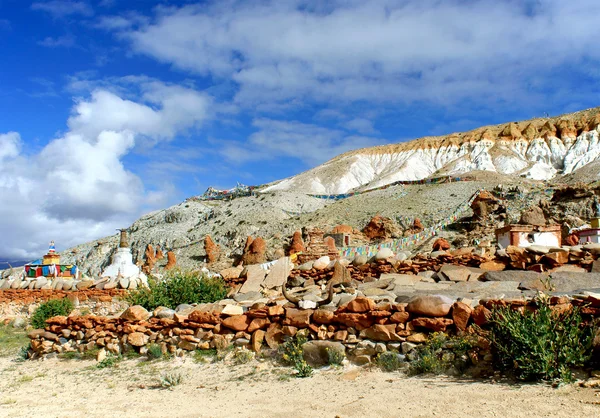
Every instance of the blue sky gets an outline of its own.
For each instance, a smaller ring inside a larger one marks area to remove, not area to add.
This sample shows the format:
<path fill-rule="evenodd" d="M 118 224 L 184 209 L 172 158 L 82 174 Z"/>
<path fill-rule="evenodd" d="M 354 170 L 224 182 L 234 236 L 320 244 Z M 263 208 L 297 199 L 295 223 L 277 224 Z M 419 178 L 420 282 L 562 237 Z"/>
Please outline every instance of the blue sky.
<path fill-rule="evenodd" d="M 0 258 L 33 258 L 45 250 L 48 240 L 55 239 L 58 250 L 112 233 L 116 227 L 127 226 L 145 212 L 174 204 L 209 187 L 228 188 L 237 183 L 260 184 L 297 174 L 347 150 L 470 129 L 482 125 L 574 111 L 599 105 L 600 53 L 598 46 L 600 3 L 590 0 L 566 1 L 468 0 L 428 1 L 419 0 L 247 1 L 53 0 L 0 0 L 0 156 Z"/>

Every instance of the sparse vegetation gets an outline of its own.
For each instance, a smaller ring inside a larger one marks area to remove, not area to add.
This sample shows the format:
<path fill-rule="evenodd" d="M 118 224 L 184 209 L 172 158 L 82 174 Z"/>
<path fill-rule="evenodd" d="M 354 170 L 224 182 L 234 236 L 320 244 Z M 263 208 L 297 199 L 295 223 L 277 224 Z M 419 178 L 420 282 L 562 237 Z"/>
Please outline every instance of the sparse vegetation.
<path fill-rule="evenodd" d="M 249 362 L 254 359 L 254 353 L 246 349 L 239 349 L 241 350 L 236 350 L 233 354 L 233 359 L 234 363 L 239 365 L 241 364 L 245 364 Z"/>
<path fill-rule="evenodd" d="M 332 366 L 340 366 L 345 358 L 345 356 L 342 352 L 328 348 L 326 348 L 326 350 L 328 358 L 328 364 Z"/>
<path fill-rule="evenodd" d="M 388 352 L 381 353 L 377 356 L 376 361 L 377 365 L 383 370 L 387 372 L 391 372 L 399 370 L 401 368 L 403 361 L 398 353 L 393 351 L 386 351 Z"/>
<path fill-rule="evenodd" d="M 46 325 L 46 320 L 55 316 L 66 316 L 70 314 L 74 307 L 71 301 L 65 297 L 61 299 L 54 299 L 41 303 L 34 312 L 31 319 L 31 323 L 34 328 L 44 328 Z"/>
<path fill-rule="evenodd" d="M 176 373 L 174 372 L 172 373 L 168 373 L 161 376 L 159 384 L 160 384 L 160 387 L 167 389 L 171 389 L 176 386 L 182 383 L 183 381 L 183 377 L 180 373 Z"/>
<path fill-rule="evenodd" d="M 147 356 L 149 360 L 152 360 L 164 358 L 165 356 L 160 345 L 159 344 L 153 343 L 148 346 Z"/>
<path fill-rule="evenodd" d="M 308 377 L 312 375 L 313 369 L 304 359 L 302 346 L 307 340 L 306 336 L 299 332 L 292 338 L 280 345 L 280 349 L 283 361 L 287 364 L 293 367 L 296 371 L 295 377 Z"/>
<path fill-rule="evenodd" d="M 214 362 L 217 358 L 218 354 L 216 349 L 211 349 L 203 350 L 199 349 L 194 352 L 194 361 L 197 363 L 201 363 Z"/>
<path fill-rule="evenodd" d="M 159 281 L 150 278 L 148 288 L 139 289 L 131 292 L 126 296 L 125 300 L 132 305 L 140 305 L 149 310 L 152 310 L 159 306 L 163 306 L 174 309 L 180 304 L 203 303 L 211 303 L 223 299 L 227 293 L 227 287 L 224 281 L 218 277 L 208 277 L 199 272 L 193 272 L 175 271 L 167 276 L 164 280 Z"/>
<path fill-rule="evenodd" d="M 573 380 L 572 368 L 585 366 L 591 360 L 593 336 L 593 326 L 584 323 L 578 307 L 566 312 L 553 311 L 546 298 L 540 297 L 536 311 L 521 312 L 505 307 L 494 309 L 491 316 L 489 337 L 495 357 L 495 365 L 501 369 L 512 371 L 517 379 L 529 381 L 539 380 L 569 382 Z"/>
<path fill-rule="evenodd" d="M 106 358 L 96 364 L 96 368 L 101 369 L 114 367 L 119 362 L 122 360 L 122 356 L 110 353 L 108 354 L 107 354 Z"/>
<path fill-rule="evenodd" d="M 415 348 L 417 357 L 414 361 L 410 363 L 409 373 L 414 375 L 419 374 L 438 374 L 451 372 L 460 374 L 464 372 L 470 362 L 467 352 L 475 347 L 475 336 L 454 336 L 452 337 L 440 332 L 436 332 L 431 335 L 426 343 Z"/>
<path fill-rule="evenodd" d="M 19 328 L 15 328 L 9 325 L 4 326 L 0 326 L 0 356 L 11 356 L 17 354 L 17 357 L 21 357 L 22 351 L 24 349 L 28 349 L 29 345 L 29 339 L 26 334 L 25 330 Z"/>

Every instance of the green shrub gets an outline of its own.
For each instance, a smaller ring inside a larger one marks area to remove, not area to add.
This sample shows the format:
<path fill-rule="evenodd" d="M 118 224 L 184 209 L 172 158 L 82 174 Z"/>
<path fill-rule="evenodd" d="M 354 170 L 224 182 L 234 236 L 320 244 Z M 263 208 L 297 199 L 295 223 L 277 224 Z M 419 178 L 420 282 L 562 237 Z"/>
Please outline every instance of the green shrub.
<path fill-rule="evenodd" d="M 344 353 L 334 349 L 326 348 L 327 355 L 328 359 L 328 364 L 334 366 L 340 366 L 345 358 L 345 357 Z"/>
<path fill-rule="evenodd" d="M 409 373 L 414 375 L 419 374 L 438 374 L 450 372 L 462 374 L 470 363 L 468 355 L 468 351 L 474 348 L 476 341 L 476 336 L 455 336 L 451 337 L 444 333 L 437 332 L 430 335 L 426 343 L 419 346 L 415 349 L 416 359 L 410 363 Z"/>
<path fill-rule="evenodd" d="M 149 280 L 149 287 L 136 290 L 129 293 L 125 299 L 130 305 L 140 305 L 149 310 L 153 310 L 159 306 L 163 306 L 174 309 L 180 304 L 203 303 L 211 303 L 223 299 L 227 293 L 227 287 L 224 281 L 219 277 L 210 278 L 205 276 L 199 272 L 188 272 L 176 271 L 161 281 Z"/>
<path fill-rule="evenodd" d="M 396 371 L 400 369 L 403 362 L 401 358 L 397 352 L 388 351 L 379 354 L 376 359 L 377 365 L 383 370 L 387 372 L 391 372 Z"/>
<path fill-rule="evenodd" d="M 168 373 L 162 376 L 161 377 L 159 382 L 160 386 L 161 387 L 167 389 L 171 389 L 175 386 L 180 385 L 183 381 L 183 377 L 180 373 L 176 373 L 172 372 L 174 373 Z"/>
<path fill-rule="evenodd" d="M 106 357 L 101 361 L 96 364 L 96 368 L 101 369 L 114 367 L 116 364 L 122 360 L 122 356 L 118 355 L 115 355 L 111 353 L 108 353 Z"/>
<path fill-rule="evenodd" d="M 532 312 L 528 311 L 524 313 L 504 307 L 494 309 L 491 316 L 489 337 L 496 361 L 495 365 L 502 370 L 512 370 L 516 378 L 529 381 L 535 380 L 552 381 L 573 381 L 571 368 L 584 366 L 592 358 L 593 326 L 584 323 L 578 308 L 562 313 L 553 312 L 547 300 L 539 299 L 537 310 Z"/>
<path fill-rule="evenodd" d="M 160 359 L 164 357 L 164 355 L 161 347 L 159 344 L 153 343 L 148 346 L 147 355 L 148 359 L 152 360 L 155 359 Z"/>
<path fill-rule="evenodd" d="M 280 345 L 280 351 L 284 362 L 293 367 L 296 371 L 295 377 L 308 377 L 312 375 L 313 369 L 304 359 L 302 346 L 307 340 L 306 336 L 301 333 L 297 333 L 295 337 L 292 338 Z"/>
<path fill-rule="evenodd" d="M 233 354 L 233 359 L 234 363 L 238 365 L 247 363 L 254 359 L 254 354 L 252 351 L 245 349 L 239 349 L 241 350 L 236 350 Z"/>
<path fill-rule="evenodd" d="M 32 326 L 35 328 L 45 328 L 46 324 L 46 320 L 55 316 L 68 316 L 74 308 L 72 302 L 66 298 L 58 299 L 49 300 L 40 304 L 33 314 L 31 320 Z"/>

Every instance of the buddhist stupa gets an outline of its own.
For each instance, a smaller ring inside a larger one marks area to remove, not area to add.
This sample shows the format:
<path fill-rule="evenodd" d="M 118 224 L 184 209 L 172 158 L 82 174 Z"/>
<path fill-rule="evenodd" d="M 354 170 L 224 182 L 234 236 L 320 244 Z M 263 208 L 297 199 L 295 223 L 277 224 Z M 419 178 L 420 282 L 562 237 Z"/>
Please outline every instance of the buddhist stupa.
<path fill-rule="evenodd" d="M 114 255 L 113 255 L 111 264 L 103 271 L 101 276 L 113 279 L 120 277 L 123 278 L 131 278 L 140 279 L 142 283 L 147 284 L 147 278 L 140 270 L 140 268 L 133 263 L 131 250 L 129 246 L 126 229 L 120 229 L 120 238 L 119 247 Z"/>

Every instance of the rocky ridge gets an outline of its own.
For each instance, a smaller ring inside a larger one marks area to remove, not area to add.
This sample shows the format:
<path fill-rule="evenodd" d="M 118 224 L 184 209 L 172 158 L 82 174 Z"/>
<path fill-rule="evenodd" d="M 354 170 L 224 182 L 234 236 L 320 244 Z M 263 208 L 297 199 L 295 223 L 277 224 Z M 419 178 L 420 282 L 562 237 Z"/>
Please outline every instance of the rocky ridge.
<path fill-rule="evenodd" d="M 426 137 L 403 143 L 379 146 L 348 152 L 306 172 L 271 184 L 266 190 L 290 190 L 319 194 L 337 194 L 377 187 L 399 181 L 410 181 L 445 175 L 460 176 L 475 170 L 482 170 L 520 176 L 536 180 L 549 180 L 561 175 L 567 175 L 597 160 L 600 155 L 599 131 L 600 117 L 600 107 L 552 118 L 542 118 L 478 128 L 468 132 L 432 137 Z"/>

